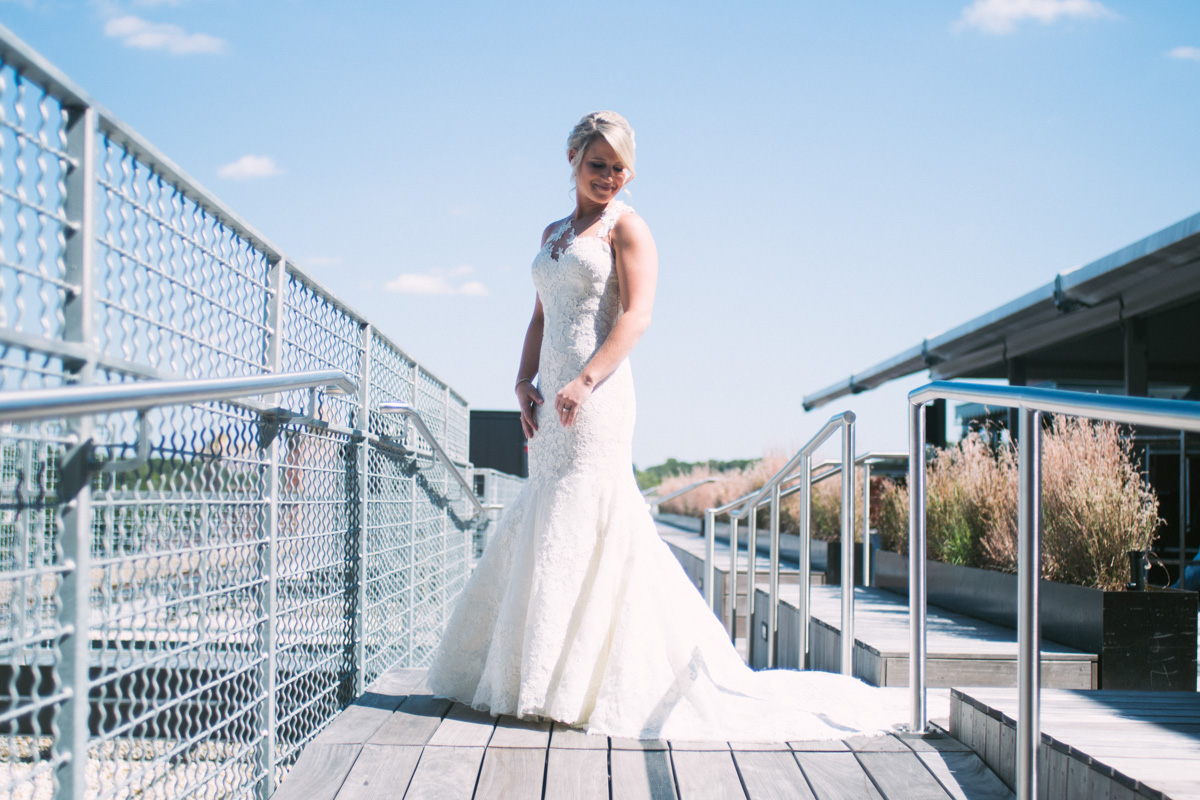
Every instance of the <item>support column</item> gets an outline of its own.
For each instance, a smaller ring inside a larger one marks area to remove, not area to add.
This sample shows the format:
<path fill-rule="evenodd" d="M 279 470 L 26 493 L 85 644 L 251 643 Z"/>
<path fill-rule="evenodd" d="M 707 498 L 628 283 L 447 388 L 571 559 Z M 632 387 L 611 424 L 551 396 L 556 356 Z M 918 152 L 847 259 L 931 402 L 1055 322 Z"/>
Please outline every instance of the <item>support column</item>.
<path fill-rule="evenodd" d="M 1132 318 L 1125 321 L 1124 330 L 1124 391 L 1127 396 L 1144 397 L 1148 395 L 1148 363 L 1146 347 L 1146 324 L 1144 318 Z"/>
<path fill-rule="evenodd" d="M 283 425 L 273 431 L 267 446 L 266 465 L 264 529 L 260 535 L 265 581 L 262 591 L 263 619 L 259 634 L 259 646 L 265 657 L 263 668 L 263 706 L 258 757 L 262 778 L 257 787 L 259 800 L 266 800 L 274 793 L 276 786 L 274 769 L 277 761 L 278 693 L 278 615 L 279 539 L 281 524 L 281 466 L 284 455 L 282 445 Z M 271 266 L 267 313 L 269 333 L 266 367 L 270 373 L 279 373 L 282 364 L 283 332 L 286 311 L 287 265 L 282 259 Z M 278 394 L 269 399 L 270 405 L 280 405 L 283 399 Z"/>
<path fill-rule="evenodd" d="M 928 404 L 926 408 L 926 443 L 938 448 L 945 448 L 947 443 L 946 430 L 947 412 L 946 414 L 947 405 L 946 400 L 940 398 Z"/>
<path fill-rule="evenodd" d="M 65 419 L 76 445 L 64 459 L 60 498 L 70 493 L 64 484 L 73 483 L 74 495 L 61 509 L 61 546 L 64 571 L 59 591 L 61 610 L 60 623 L 65 632 L 60 643 L 61 662 L 57 666 L 63 684 L 71 693 L 57 712 L 58 744 L 70 758 L 57 766 L 57 797 L 63 800 L 83 798 L 87 790 L 86 770 L 88 762 L 90 702 L 90 567 L 93 518 L 90 458 L 93 420 L 88 416 Z M 63 305 L 63 340 L 79 344 L 94 353 L 96 320 L 95 232 L 95 179 L 98 117 L 94 108 L 67 108 L 67 150 L 72 159 L 65 178 L 65 217 L 74 224 L 64 228 L 64 280 L 74 288 L 66 293 Z M 75 373 L 79 385 L 93 384 L 95 364 L 91 357 L 81 362 L 63 364 L 65 371 Z"/>
<path fill-rule="evenodd" d="M 354 622 L 355 650 L 355 697 L 361 697 L 365 690 L 367 682 L 366 614 L 368 570 L 367 565 L 367 539 L 370 483 L 367 476 L 370 464 L 370 411 L 371 351 L 373 340 L 373 327 L 369 324 L 363 324 L 361 329 L 362 353 L 358 372 L 359 398 L 357 426 L 364 436 L 358 446 L 357 478 L 359 482 L 359 499 L 357 537 L 354 543 L 356 555 L 356 610 Z"/>
<path fill-rule="evenodd" d="M 1010 386 L 1026 386 L 1028 383 L 1026 359 L 1019 357 L 1007 360 L 1007 379 Z M 1019 438 L 1019 410 L 1015 408 L 1009 408 L 1007 412 L 1007 429 L 1011 440 L 1014 444 Z"/>

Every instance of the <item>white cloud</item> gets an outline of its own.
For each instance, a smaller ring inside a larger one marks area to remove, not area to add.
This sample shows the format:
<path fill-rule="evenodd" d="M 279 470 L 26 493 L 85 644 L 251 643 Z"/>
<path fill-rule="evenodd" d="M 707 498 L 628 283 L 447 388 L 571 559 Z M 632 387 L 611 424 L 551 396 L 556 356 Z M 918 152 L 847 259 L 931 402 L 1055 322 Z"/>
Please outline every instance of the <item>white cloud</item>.
<path fill-rule="evenodd" d="M 485 296 L 490 292 L 482 282 L 475 280 L 462 281 L 458 280 L 474 272 L 471 266 L 461 266 L 450 270 L 435 268 L 426 273 L 403 273 L 396 278 L 387 282 L 384 286 L 385 291 L 405 294 L 424 295 L 452 295 Z"/>
<path fill-rule="evenodd" d="M 104 31 L 107 36 L 120 39 L 125 46 L 142 49 L 155 50 L 165 50 L 173 54 L 182 55 L 205 53 L 209 54 L 222 53 L 225 48 L 225 41 L 216 37 L 200 33 L 189 33 L 179 26 L 168 23 L 155 23 L 133 15 L 125 15 L 110 19 L 105 23 Z"/>
<path fill-rule="evenodd" d="M 1167 56 L 1175 59 L 1200 61 L 1200 47 L 1186 46 L 1180 46 L 1168 51 Z"/>
<path fill-rule="evenodd" d="M 975 28 L 988 33 L 999 34 L 1011 33 L 1022 21 L 1035 20 L 1043 24 L 1050 24 L 1062 18 L 1093 18 L 1115 16 L 1097 0 L 976 0 L 965 8 L 955 25 L 956 29 Z"/>
<path fill-rule="evenodd" d="M 269 177 L 282 174 L 283 170 L 279 168 L 271 157 L 247 154 L 235 161 L 224 165 L 218 168 L 217 173 L 219 177 L 240 180 Z"/>

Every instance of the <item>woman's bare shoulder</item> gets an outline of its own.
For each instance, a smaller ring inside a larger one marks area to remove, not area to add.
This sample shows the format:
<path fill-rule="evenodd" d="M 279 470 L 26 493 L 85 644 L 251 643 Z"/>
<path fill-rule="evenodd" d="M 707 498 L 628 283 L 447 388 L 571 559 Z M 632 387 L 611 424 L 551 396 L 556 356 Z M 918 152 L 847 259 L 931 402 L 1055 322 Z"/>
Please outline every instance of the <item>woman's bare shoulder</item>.
<path fill-rule="evenodd" d="M 649 228 L 644 220 L 637 212 L 630 208 L 622 213 L 614 225 L 612 231 L 612 238 L 615 243 L 626 243 L 642 241 L 652 238 Z"/>

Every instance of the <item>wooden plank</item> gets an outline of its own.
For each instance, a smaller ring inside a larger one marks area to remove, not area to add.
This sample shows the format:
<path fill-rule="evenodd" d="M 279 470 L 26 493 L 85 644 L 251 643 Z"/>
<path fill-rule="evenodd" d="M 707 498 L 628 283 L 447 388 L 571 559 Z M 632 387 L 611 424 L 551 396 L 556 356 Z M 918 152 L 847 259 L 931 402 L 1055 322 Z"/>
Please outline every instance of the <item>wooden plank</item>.
<path fill-rule="evenodd" d="M 790 752 L 791 749 L 786 742 L 730 742 L 729 745 L 732 750 L 736 752 L 767 751 L 773 751 Z"/>
<path fill-rule="evenodd" d="M 918 753 L 918 757 L 955 800 L 1010 800 L 1016 795 L 972 752 L 936 751 L 931 750 Z"/>
<path fill-rule="evenodd" d="M 589 734 L 581 730 L 565 726 L 560 723 L 555 723 L 552 729 L 550 739 L 550 748 L 556 749 L 608 750 L 608 737 L 601 735 Z"/>
<path fill-rule="evenodd" d="M 427 744 L 441 746 L 486 746 L 491 738 L 497 719 L 486 712 L 473 709 L 461 703 L 454 703 L 429 740 Z"/>
<path fill-rule="evenodd" d="M 858 736 L 847 738 L 844 742 L 853 750 L 857 752 L 898 752 L 907 753 L 912 751 L 902 740 L 890 735 L 880 736 Z"/>
<path fill-rule="evenodd" d="M 670 755 L 664 749 L 618 749 L 614 747 L 610 753 L 611 787 L 613 800 L 677 800 Z"/>
<path fill-rule="evenodd" d="M 506 715 L 498 720 L 488 748 L 546 748 L 549 742 L 551 722 L 529 719 L 519 719 Z"/>
<path fill-rule="evenodd" d="M 336 796 L 358 755 L 362 746 L 355 744 L 322 744 L 314 741 L 305 747 L 277 790 L 272 796 L 272 800 L 331 800 Z"/>
<path fill-rule="evenodd" d="M 672 741 L 671 757 L 681 800 L 732 800 L 746 797 L 731 752 L 686 750 L 677 749 Z"/>
<path fill-rule="evenodd" d="M 659 751 L 670 750 L 669 744 L 666 740 L 656 739 L 632 739 L 614 737 L 610 739 L 610 750 L 638 750 Z"/>
<path fill-rule="evenodd" d="M 445 800 L 449 798 L 470 798 L 475 788 L 484 756 L 485 747 L 444 747 L 428 745 L 423 748 L 420 760 L 404 795 L 404 800 Z M 401 797 L 399 787 L 395 787 L 392 797 Z"/>
<path fill-rule="evenodd" d="M 798 752 L 794 754 L 818 800 L 884 800 L 852 752 Z"/>
<path fill-rule="evenodd" d="M 403 695 L 414 694 L 428 694 L 426 683 L 427 669 L 392 668 L 382 674 L 365 689 L 368 691 L 381 694 Z"/>
<path fill-rule="evenodd" d="M 368 740 L 368 743 L 386 745 L 424 745 L 438 728 L 452 701 L 425 695 L 410 695 Z"/>
<path fill-rule="evenodd" d="M 787 743 L 794 752 L 845 752 L 849 750 L 849 746 L 842 740 L 830 739 L 828 740 L 813 740 L 791 741 Z"/>
<path fill-rule="evenodd" d="M 670 740 L 670 747 L 672 751 L 695 751 L 699 752 L 722 751 L 730 751 L 730 746 L 728 742 L 688 741 L 682 741 Z"/>
<path fill-rule="evenodd" d="M 897 737 L 916 752 L 973 752 L 969 747 L 949 735 L 938 733 L 902 733 Z"/>
<path fill-rule="evenodd" d="M 1067 790 L 1067 780 L 1070 757 L 1055 748 L 1046 748 L 1046 756 L 1039 765 L 1039 772 L 1045 770 L 1048 782 L 1047 796 L 1053 800 L 1064 800 L 1068 797 Z"/>
<path fill-rule="evenodd" d="M 547 748 L 488 747 L 485 754 L 473 800 L 541 800 L 547 752 Z"/>
<path fill-rule="evenodd" d="M 545 797 L 566 800 L 609 800 L 608 772 L 608 754 L 607 747 L 603 750 L 587 748 L 558 748 L 550 747 L 546 769 Z"/>
<path fill-rule="evenodd" d="M 891 752 L 859 752 L 857 758 L 888 800 L 947 800 L 950 796 L 915 753 L 909 751 L 905 753 Z"/>
<path fill-rule="evenodd" d="M 734 756 L 749 800 L 816 800 L 796 760 L 790 752 L 768 751 L 735 751 Z"/>
<path fill-rule="evenodd" d="M 351 705 L 341 712 L 329 726 L 314 741 L 330 744 L 336 743 L 363 744 L 389 719 L 392 714 L 406 699 L 406 695 L 382 694 L 368 690 Z"/>
<path fill-rule="evenodd" d="M 422 748 L 418 746 L 365 745 L 336 796 L 336 800 L 392 800 L 400 795 L 408 786 L 422 754 Z"/>

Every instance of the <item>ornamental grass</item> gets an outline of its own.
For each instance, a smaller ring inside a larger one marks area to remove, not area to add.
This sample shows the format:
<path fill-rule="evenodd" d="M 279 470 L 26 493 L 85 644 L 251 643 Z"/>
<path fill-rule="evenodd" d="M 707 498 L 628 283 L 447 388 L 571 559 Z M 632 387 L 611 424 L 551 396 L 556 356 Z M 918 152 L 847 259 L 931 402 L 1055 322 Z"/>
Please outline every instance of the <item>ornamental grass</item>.
<path fill-rule="evenodd" d="M 1131 439 L 1115 424 L 1054 415 L 1042 435 L 1042 576 L 1047 579 L 1107 589 L 1121 588 L 1128 578 L 1127 551 L 1149 549 L 1160 524 L 1157 496 L 1142 478 Z M 985 437 L 972 433 L 953 447 L 940 451 L 927 466 L 927 545 L 929 558 L 945 562 L 1016 572 L 1018 463 L 1012 445 L 990 446 Z M 889 482 L 880 495 L 878 525 L 885 548 L 906 554 L 908 534 L 908 488 Z"/>
<path fill-rule="evenodd" d="M 717 477 L 717 482 L 706 484 L 661 505 L 661 511 L 702 518 L 707 508 L 720 506 L 759 489 L 788 462 L 789 456 L 781 449 L 771 449 L 762 458 L 745 468 L 716 473 L 703 464 L 686 473 L 664 478 L 657 490 L 661 496 L 709 477 Z M 836 540 L 840 538 L 841 480 L 840 474 L 813 485 L 811 510 L 812 536 L 820 540 Z M 800 498 L 797 493 L 783 499 L 780 511 L 781 531 L 796 533 L 799 529 Z M 855 540 L 861 542 L 862 486 L 862 472 L 856 470 L 855 503 Z M 872 478 L 872 527 L 876 526 L 880 498 L 887 484 L 882 478 Z M 769 506 L 763 506 L 758 513 L 759 531 L 764 530 L 769 523 Z"/>

